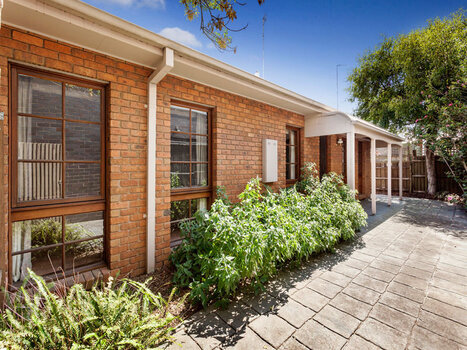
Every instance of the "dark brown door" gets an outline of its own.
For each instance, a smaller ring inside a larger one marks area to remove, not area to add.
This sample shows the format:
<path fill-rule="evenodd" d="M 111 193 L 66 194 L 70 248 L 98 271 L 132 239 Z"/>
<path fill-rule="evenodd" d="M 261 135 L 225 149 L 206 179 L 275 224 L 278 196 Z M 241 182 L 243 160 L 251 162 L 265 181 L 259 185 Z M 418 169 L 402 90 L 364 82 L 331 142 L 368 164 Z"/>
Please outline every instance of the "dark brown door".
<path fill-rule="evenodd" d="M 363 146 L 362 142 L 359 141 L 358 144 L 358 191 L 360 194 L 363 193 Z"/>
<path fill-rule="evenodd" d="M 320 177 L 321 177 L 328 172 L 327 169 L 327 136 L 320 136 Z"/>

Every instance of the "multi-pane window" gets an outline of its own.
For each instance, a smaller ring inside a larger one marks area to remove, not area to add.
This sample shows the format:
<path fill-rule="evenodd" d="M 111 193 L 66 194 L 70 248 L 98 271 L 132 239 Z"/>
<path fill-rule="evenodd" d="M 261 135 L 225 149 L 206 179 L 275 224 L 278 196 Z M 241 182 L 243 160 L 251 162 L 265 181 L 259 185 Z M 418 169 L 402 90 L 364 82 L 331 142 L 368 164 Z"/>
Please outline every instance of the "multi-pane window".
<path fill-rule="evenodd" d="M 174 104 L 171 107 L 171 191 L 171 224 L 172 246 L 179 242 L 179 223 L 190 219 L 198 209 L 207 208 L 211 193 L 210 174 L 210 111 L 203 108 Z"/>
<path fill-rule="evenodd" d="M 300 153 L 299 146 L 300 148 L 299 135 L 299 129 L 291 127 L 287 127 L 286 130 L 286 181 L 291 182 L 296 181 L 299 177 L 300 165 L 299 161 Z"/>
<path fill-rule="evenodd" d="M 41 274 L 53 276 L 104 262 L 105 160 L 104 89 L 102 85 L 76 79 L 14 66 L 12 70 L 12 134 L 11 143 L 12 151 L 11 250 L 11 274 L 13 282 L 20 282 L 27 274 L 27 267 Z"/>

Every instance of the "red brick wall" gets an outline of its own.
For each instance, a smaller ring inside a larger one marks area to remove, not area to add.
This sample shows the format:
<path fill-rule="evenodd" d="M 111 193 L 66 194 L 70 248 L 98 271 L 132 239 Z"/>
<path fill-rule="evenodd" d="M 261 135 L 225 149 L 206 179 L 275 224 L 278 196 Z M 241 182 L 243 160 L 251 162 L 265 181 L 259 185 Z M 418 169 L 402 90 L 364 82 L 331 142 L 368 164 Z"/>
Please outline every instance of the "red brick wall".
<path fill-rule="evenodd" d="M 213 187 L 224 186 L 229 197 L 234 201 L 251 178 L 262 175 L 262 139 L 269 138 L 278 140 L 278 153 L 279 179 L 272 187 L 276 189 L 286 185 L 285 172 L 285 133 L 287 125 L 303 128 L 304 124 L 304 117 L 300 115 L 264 104 L 259 102 L 169 75 L 158 84 L 157 137 L 157 156 L 156 249 L 157 261 L 158 265 L 165 262 L 170 251 L 170 127 L 170 107 L 172 99 L 183 100 L 187 102 L 209 106 L 213 106 L 213 131 L 212 135 L 213 153 Z M 312 161 L 319 162 L 319 138 L 305 139 L 301 129 L 301 163 Z"/>
<path fill-rule="evenodd" d="M 136 65 L 16 29 L 5 26 L 1 28 L 0 59 L 1 76 L 0 87 L 0 109 L 5 112 L 3 147 L 4 162 L 3 205 L 8 209 L 8 168 L 9 164 L 8 115 L 8 59 L 85 77 L 108 82 L 107 98 L 108 130 L 108 157 L 109 247 L 109 266 L 113 273 L 120 269 L 121 274 L 139 275 L 145 271 L 146 222 L 144 215 L 146 208 L 146 187 L 147 87 L 147 77 L 151 74 L 150 70 Z M 304 116 L 172 76 L 168 76 L 158 84 L 157 115 L 156 194 L 156 255 L 158 267 L 165 263 L 170 252 L 170 103 L 172 98 L 213 107 L 213 186 L 225 186 L 228 195 L 233 199 L 243 190 L 247 181 L 256 176 L 261 176 L 262 138 L 278 139 L 279 160 L 279 181 L 273 185 L 275 189 L 285 186 L 285 131 L 287 125 L 304 128 Z M 319 138 L 305 138 L 301 129 L 301 162 L 319 162 Z M 0 269 L 6 270 L 7 250 L 6 244 L 0 247 Z M 3 242 L 7 242 L 8 227 L 5 223 L 1 238 Z M 8 212 L 4 221 L 8 223 Z"/>
<path fill-rule="evenodd" d="M 331 135 L 327 137 L 327 172 L 334 172 L 338 174 L 344 174 L 343 164 L 344 150 L 345 144 L 338 144 L 337 141 L 339 137 L 336 135 Z"/>
<path fill-rule="evenodd" d="M 144 214 L 146 209 L 145 197 L 146 187 L 146 111 L 145 104 L 147 103 L 146 82 L 151 71 L 145 68 L 43 37 L 5 26 L 1 27 L 0 57 L 1 78 L 0 83 L 0 108 L 5 114 L 3 125 L 3 154 L 4 158 L 3 189 L 3 205 L 8 208 L 9 133 L 8 102 L 8 60 L 12 59 L 19 62 L 57 70 L 78 75 L 84 78 L 98 79 L 108 82 L 107 100 L 108 124 L 107 134 L 109 138 L 108 149 L 108 182 L 110 186 L 108 197 L 109 206 L 110 248 L 110 268 L 115 272 L 118 268 L 123 276 L 128 273 L 134 275 L 141 274 L 145 269 L 145 245 L 146 235 Z M 0 237 L 5 244 L 0 247 L 0 268 L 6 272 L 8 227 L 6 223 Z M 8 213 L 5 209 L 5 222 L 8 223 Z"/>

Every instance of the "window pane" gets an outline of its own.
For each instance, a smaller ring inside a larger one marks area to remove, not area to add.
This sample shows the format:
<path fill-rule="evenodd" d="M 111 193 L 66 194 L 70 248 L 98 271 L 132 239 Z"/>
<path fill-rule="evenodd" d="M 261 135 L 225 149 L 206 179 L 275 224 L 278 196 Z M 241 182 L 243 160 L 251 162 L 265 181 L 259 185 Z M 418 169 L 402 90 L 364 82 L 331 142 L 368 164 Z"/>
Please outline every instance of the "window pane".
<path fill-rule="evenodd" d="M 27 268 L 32 269 L 36 274 L 43 275 L 52 275 L 54 274 L 61 275 L 62 255 L 61 247 L 55 247 L 55 248 L 40 250 L 12 256 L 12 276 L 13 282 L 22 282 L 28 275 Z"/>
<path fill-rule="evenodd" d="M 62 164 L 58 163 L 40 162 L 42 163 L 28 163 L 18 162 L 17 189 L 18 202 L 41 200 L 46 200 L 63 198 L 62 191 Z"/>
<path fill-rule="evenodd" d="M 189 109 L 175 106 L 171 106 L 171 129 L 172 131 L 176 131 L 189 132 L 190 130 L 190 126 Z"/>
<path fill-rule="evenodd" d="M 68 215 L 65 218 L 65 241 L 67 242 L 79 240 L 88 238 L 96 236 L 100 236 L 104 234 L 104 214 L 102 210 L 98 212 L 84 213 L 80 214 Z"/>
<path fill-rule="evenodd" d="M 18 113 L 22 114 L 23 113 L 52 117 L 57 117 L 61 118 L 62 114 L 62 84 L 58 82 L 52 81 L 30 76 L 19 74 L 18 77 Z"/>
<path fill-rule="evenodd" d="M 200 198 L 196 199 L 192 199 L 191 202 L 191 214 L 193 217 L 195 213 L 199 210 L 203 209 L 207 209 L 207 198 Z"/>
<path fill-rule="evenodd" d="M 98 238 L 100 239 L 96 239 L 82 242 L 69 244 L 65 245 L 65 269 L 70 270 L 84 266 L 102 262 L 104 261 L 104 249 L 103 238 Z"/>
<path fill-rule="evenodd" d="M 204 136 L 192 136 L 192 161 L 198 161 L 207 162 L 208 160 L 208 137 Z"/>
<path fill-rule="evenodd" d="M 296 151 L 296 147 L 294 146 L 289 146 L 288 148 L 289 154 L 287 162 L 291 163 L 295 163 L 296 161 L 296 156 L 295 158 Z"/>
<path fill-rule="evenodd" d="M 176 188 L 189 187 L 190 185 L 190 165 L 186 163 L 172 163 L 171 166 L 171 188 Z"/>
<path fill-rule="evenodd" d="M 31 160 L 62 160 L 62 122 L 58 120 L 54 120 L 30 117 L 18 116 L 18 134 L 17 138 L 18 142 L 18 159 Z"/>
<path fill-rule="evenodd" d="M 192 186 L 195 187 L 204 187 L 208 185 L 208 165 L 206 164 L 192 164 Z"/>
<path fill-rule="evenodd" d="M 171 204 L 171 221 L 175 221 L 189 218 L 190 216 L 190 201 L 188 200 L 182 200 L 180 201 L 172 201 Z"/>
<path fill-rule="evenodd" d="M 91 124 L 72 122 L 65 122 L 65 128 L 66 160 L 83 160 L 90 161 L 94 160 L 96 161 L 101 159 L 101 126 L 97 124 Z"/>
<path fill-rule="evenodd" d="M 90 163 L 66 163 L 65 190 L 65 197 L 69 198 L 91 196 L 96 196 L 101 195 L 101 172 L 100 164 Z"/>
<path fill-rule="evenodd" d="M 295 144 L 296 140 L 296 131 L 292 130 L 290 130 L 290 145 L 295 145 L 296 143 Z"/>
<path fill-rule="evenodd" d="M 287 145 L 290 144 L 290 134 L 291 132 L 288 128 L 286 131 L 286 143 Z"/>
<path fill-rule="evenodd" d="M 190 150 L 189 145 L 189 135 L 187 134 L 171 133 L 171 161 L 189 161 L 190 154 L 189 153 Z"/>
<path fill-rule="evenodd" d="M 290 168 L 289 172 L 290 176 L 291 177 L 287 178 L 293 180 L 296 179 L 296 172 L 295 167 L 297 167 L 293 164 L 289 164 L 289 168 Z"/>
<path fill-rule="evenodd" d="M 97 122 L 101 122 L 101 90 L 77 86 L 70 84 L 66 84 L 65 91 L 65 118 Z"/>
<path fill-rule="evenodd" d="M 206 112 L 196 111 L 197 110 L 192 110 L 191 115 L 192 113 L 192 133 L 201 134 L 207 134 L 208 132 L 208 116 Z"/>
<path fill-rule="evenodd" d="M 286 166 L 286 180 L 290 180 L 291 178 L 290 170 L 290 166 L 288 163 Z"/>
<path fill-rule="evenodd" d="M 33 248 L 37 248 L 62 243 L 62 217 L 50 217 L 47 218 L 14 222 L 12 225 L 12 253 L 30 249 Z"/>

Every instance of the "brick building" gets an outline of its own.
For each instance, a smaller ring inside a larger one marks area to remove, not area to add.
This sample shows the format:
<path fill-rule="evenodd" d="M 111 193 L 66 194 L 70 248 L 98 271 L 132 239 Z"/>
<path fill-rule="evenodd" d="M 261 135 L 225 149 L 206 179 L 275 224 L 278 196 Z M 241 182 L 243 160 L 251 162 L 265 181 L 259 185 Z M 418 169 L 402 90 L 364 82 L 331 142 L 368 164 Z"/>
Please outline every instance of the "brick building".
<path fill-rule="evenodd" d="M 81 272 L 86 279 L 105 272 L 136 276 L 166 264 L 172 246 L 178 243 L 178 223 L 192 216 L 197 209 L 208 207 L 217 186 L 223 186 L 230 197 L 235 199 L 250 178 L 263 175 L 263 140 L 274 140 L 277 156 L 267 155 L 277 164 L 272 170 L 277 179 L 267 184 L 276 189 L 295 183 L 300 174 L 300 167 L 307 162 L 315 162 L 322 173 L 333 171 L 344 174 L 350 186 L 359 190 L 360 196 L 368 197 L 372 190 L 370 153 L 377 146 L 399 144 L 403 140 L 388 132 L 181 45 L 76 0 L 7 0 L 2 10 L 0 38 L 0 111 L 4 116 L 0 134 L 4 160 L 0 165 L 4 180 L 0 189 L 2 215 L 1 220 L 0 275 L 10 283 L 21 283 L 28 267 L 45 276 L 54 277 L 54 271 Z"/>

